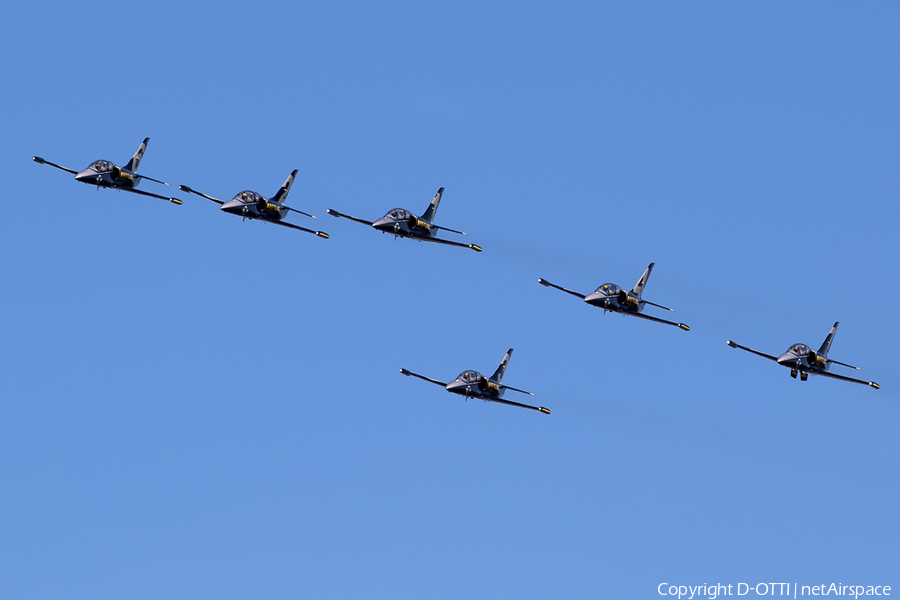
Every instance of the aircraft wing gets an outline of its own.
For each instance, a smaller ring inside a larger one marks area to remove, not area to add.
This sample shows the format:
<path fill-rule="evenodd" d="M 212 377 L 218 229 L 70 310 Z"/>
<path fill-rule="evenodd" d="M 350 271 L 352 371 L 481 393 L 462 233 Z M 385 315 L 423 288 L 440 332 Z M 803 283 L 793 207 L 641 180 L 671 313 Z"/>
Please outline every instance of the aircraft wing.
<path fill-rule="evenodd" d="M 193 193 L 197 195 L 212 201 L 220 205 L 224 204 L 224 201 L 215 198 L 195 190 L 185 185 L 179 185 L 179 189 L 187 193 Z"/>
<path fill-rule="evenodd" d="M 343 214 L 335 210 L 331 209 L 327 209 L 327 213 L 335 217 L 345 218 L 365 225 L 372 226 L 373 222 Z"/>
<path fill-rule="evenodd" d="M 869 381 L 865 381 L 836 374 L 825 371 L 808 371 L 812 374 L 823 376 L 840 380 L 862 384 L 867 385 L 876 389 L 880 389 L 880 387 L 877 383 Z"/>
<path fill-rule="evenodd" d="M 731 341 L 732 340 L 727 340 L 726 344 L 733 348 L 738 348 L 757 355 L 770 360 L 777 362 L 777 357 L 754 350 L 747 347 L 742 346 Z"/>
<path fill-rule="evenodd" d="M 675 326 L 685 331 L 689 331 L 690 327 L 683 323 L 678 323 L 647 315 L 641 313 L 626 311 L 611 309 L 606 309 L 621 314 L 631 316 L 664 324 Z"/>
<path fill-rule="evenodd" d="M 483 398 L 484 400 L 508 405 L 513 406 L 534 410 L 541 412 L 545 414 L 549 414 L 552 412 L 550 410 L 544 407 L 539 407 L 516 402 L 499 398 Z"/>
<path fill-rule="evenodd" d="M 421 241 L 432 242 L 442 244 L 473 249 L 477 252 L 481 252 L 483 250 L 480 246 L 473 244 L 467 244 L 455 242 L 449 240 L 445 240 L 440 238 L 430 238 L 426 237 L 410 236 L 410 238 Z"/>
<path fill-rule="evenodd" d="M 267 219 L 256 219 L 264 222 L 282 226 L 306 232 L 313 234 L 317 236 L 328 240 L 330 236 L 326 233 L 318 231 L 311 230 L 306 228 L 282 221 L 271 220 Z"/>
<path fill-rule="evenodd" d="M 413 376 L 421 379 L 441 386 L 445 388 L 447 384 L 443 382 L 430 378 L 414 373 L 405 369 L 401 368 L 400 371 L 403 374 L 409 376 Z"/>
<path fill-rule="evenodd" d="M 546 280 L 539 278 L 538 281 L 540 284 L 548 287 L 552 287 L 572 295 L 577 297 L 583 300 L 585 297 L 585 295 L 579 293 L 562 287 L 555 284 L 553 284 Z"/>
<path fill-rule="evenodd" d="M 173 197 L 168 197 L 144 191 L 132 188 L 124 188 L 114 187 L 110 189 L 115 189 L 119 190 L 146 196 L 151 197 L 162 199 L 178 205 L 182 205 L 183 203 L 181 200 Z"/>
<path fill-rule="evenodd" d="M 69 173 L 77 175 L 78 171 L 64 167 L 60 165 L 53 163 L 42 158 L 37 156 L 32 156 L 32 160 L 40 164 L 45 164 L 60 169 Z"/>

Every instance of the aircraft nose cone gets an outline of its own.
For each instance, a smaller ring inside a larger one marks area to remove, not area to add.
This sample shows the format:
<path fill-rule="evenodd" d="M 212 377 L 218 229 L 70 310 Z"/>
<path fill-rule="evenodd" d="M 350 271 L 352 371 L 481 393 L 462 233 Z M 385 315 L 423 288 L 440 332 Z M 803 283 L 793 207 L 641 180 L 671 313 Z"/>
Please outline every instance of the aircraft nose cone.
<path fill-rule="evenodd" d="M 393 231 L 394 221 L 386 217 L 382 217 L 373 222 L 373 227 L 379 230 L 384 231 Z"/>
<path fill-rule="evenodd" d="M 777 359 L 778 364 L 791 367 L 796 367 L 799 363 L 800 359 L 796 356 L 790 353 L 785 353 L 780 356 Z"/>
<path fill-rule="evenodd" d="M 584 297 L 584 301 L 589 304 L 596 306 L 603 306 L 606 304 L 607 296 L 598 292 L 593 292 Z"/>
<path fill-rule="evenodd" d="M 88 183 L 94 183 L 97 181 L 98 175 L 96 172 L 90 169 L 86 169 L 75 175 L 76 181 Z"/>
<path fill-rule="evenodd" d="M 445 389 L 450 392 L 465 394 L 465 390 L 466 384 L 460 381 L 452 381 L 445 386 Z"/>
<path fill-rule="evenodd" d="M 220 208 L 223 211 L 234 214 L 241 215 L 243 212 L 244 205 L 240 201 L 234 200 L 229 200 L 223 204 Z"/>

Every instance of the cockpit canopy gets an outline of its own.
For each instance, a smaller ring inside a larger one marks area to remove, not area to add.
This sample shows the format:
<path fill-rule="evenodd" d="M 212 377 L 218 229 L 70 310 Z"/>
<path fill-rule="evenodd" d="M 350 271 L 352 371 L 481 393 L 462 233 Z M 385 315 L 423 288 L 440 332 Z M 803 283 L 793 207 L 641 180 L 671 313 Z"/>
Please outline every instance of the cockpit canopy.
<path fill-rule="evenodd" d="M 98 160 L 91 163 L 88 167 L 88 169 L 92 169 L 99 173 L 109 172 L 112 171 L 115 165 L 109 161 L 105 160 Z"/>
<path fill-rule="evenodd" d="M 392 219 L 396 221 L 404 221 L 408 219 L 412 215 L 407 210 L 400 208 L 395 208 L 388 212 L 384 217 Z"/>
<path fill-rule="evenodd" d="M 237 194 L 233 199 L 239 201 L 243 203 L 256 203 L 263 198 L 259 193 L 254 192 L 250 190 L 246 190 Z"/>
<path fill-rule="evenodd" d="M 613 283 L 605 283 L 598 287 L 594 292 L 602 293 L 606 295 L 617 295 L 621 289 L 619 286 Z"/>
<path fill-rule="evenodd" d="M 476 383 L 482 378 L 481 374 L 475 371 L 465 371 L 456 378 L 466 383 Z"/>
<path fill-rule="evenodd" d="M 812 350 L 804 344 L 796 344 L 792 345 L 788 351 L 789 352 L 799 355 L 803 355 L 807 354 Z"/>

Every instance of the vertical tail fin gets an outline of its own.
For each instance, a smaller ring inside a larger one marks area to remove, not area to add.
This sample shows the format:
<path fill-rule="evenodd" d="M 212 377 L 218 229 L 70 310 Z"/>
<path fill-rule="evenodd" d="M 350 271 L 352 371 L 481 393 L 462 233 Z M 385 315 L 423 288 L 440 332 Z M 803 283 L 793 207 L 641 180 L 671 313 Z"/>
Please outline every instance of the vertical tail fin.
<path fill-rule="evenodd" d="M 442 186 L 437 192 L 435 196 L 431 202 L 428 208 L 422 216 L 422 219 L 433 223 L 435 215 L 439 205 L 444 189 Z"/>
<path fill-rule="evenodd" d="M 644 272 L 634 287 L 632 291 L 633 294 L 639 297 L 641 296 L 648 279 L 656 263 L 651 263 Z"/>
<path fill-rule="evenodd" d="M 831 330 L 825 339 L 818 352 L 820 355 L 826 356 L 829 351 L 835 334 L 839 324 L 839 322 L 835 322 Z"/>
<path fill-rule="evenodd" d="M 492 377 L 492 379 L 498 383 L 501 382 L 504 375 L 510 359 L 514 349 L 510 348 L 500 363 Z"/>
<path fill-rule="evenodd" d="M 141 161 L 149 141 L 149 137 L 147 136 L 141 144 L 129 162 L 125 166 L 125 168 L 133 172 L 137 172 Z"/>
<path fill-rule="evenodd" d="M 284 205 L 295 177 L 298 171 L 297 169 L 294 169 L 281 187 L 272 198 L 273 201 Z"/>

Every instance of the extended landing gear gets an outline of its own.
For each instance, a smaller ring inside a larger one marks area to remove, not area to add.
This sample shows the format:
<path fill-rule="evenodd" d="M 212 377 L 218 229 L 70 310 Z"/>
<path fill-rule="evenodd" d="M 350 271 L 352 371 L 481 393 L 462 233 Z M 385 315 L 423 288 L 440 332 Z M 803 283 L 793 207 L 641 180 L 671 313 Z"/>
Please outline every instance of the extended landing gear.
<path fill-rule="evenodd" d="M 791 369 L 790 374 L 791 377 L 796 379 L 797 377 L 798 371 L 795 369 Z"/>
<path fill-rule="evenodd" d="M 800 380 L 803 381 L 807 381 L 808 377 L 808 373 L 806 372 L 801 372 L 800 375 Z"/>

